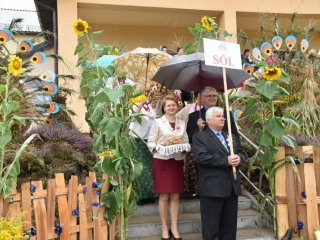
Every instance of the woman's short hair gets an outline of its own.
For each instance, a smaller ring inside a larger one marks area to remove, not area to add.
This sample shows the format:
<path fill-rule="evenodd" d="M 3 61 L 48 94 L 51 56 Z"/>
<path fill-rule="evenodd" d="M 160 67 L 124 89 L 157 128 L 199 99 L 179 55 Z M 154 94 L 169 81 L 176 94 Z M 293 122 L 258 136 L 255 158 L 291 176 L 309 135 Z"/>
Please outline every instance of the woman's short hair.
<path fill-rule="evenodd" d="M 206 116 L 206 120 L 207 122 L 208 118 L 212 116 L 214 112 L 222 113 L 224 112 L 223 108 L 217 107 L 210 107 L 206 112 L 205 118 Z"/>
<path fill-rule="evenodd" d="M 169 94 L 165 96 L 162 100 L 162 101 L 161 107 L 163 115 L 165 112 L 164 113 L 164 108 L 166 104 L 166 102 L 170 100 L 175 102 L 178 108 L 179 105 L 178 100 L 173 94 Z"/>

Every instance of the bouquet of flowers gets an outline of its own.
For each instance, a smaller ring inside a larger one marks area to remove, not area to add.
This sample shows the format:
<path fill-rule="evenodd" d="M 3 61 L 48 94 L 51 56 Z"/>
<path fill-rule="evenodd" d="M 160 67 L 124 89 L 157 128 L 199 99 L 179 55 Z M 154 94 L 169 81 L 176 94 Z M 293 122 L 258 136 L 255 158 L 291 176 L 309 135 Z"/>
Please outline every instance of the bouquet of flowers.
<path fill-rule="evenodd" d="M 183 139 L 180 137 L 174 136 L 166 140 L 160 145 L 156 147 L 157 152 L 161 155 L 166 156 L 172 155 L 172 154 L 180 152 L 187 152 L 191 150 L 191 147 L 189 143 L 184 143 Z"/>

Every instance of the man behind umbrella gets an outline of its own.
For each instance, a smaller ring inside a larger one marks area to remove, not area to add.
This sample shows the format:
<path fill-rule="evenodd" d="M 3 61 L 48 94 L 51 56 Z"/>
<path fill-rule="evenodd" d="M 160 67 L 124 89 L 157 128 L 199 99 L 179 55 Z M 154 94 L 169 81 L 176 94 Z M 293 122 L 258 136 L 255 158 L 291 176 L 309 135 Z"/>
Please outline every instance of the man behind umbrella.
<path fill-rule="evenodd" d="M 208 108 L 212 107 L 217 105 L 218 95 L 218 94 L 215 88 L 208 86 L 203 88 L 200 92 L 201 97 L 200 95 L 201 106 L 203 106 L 200 111 L 200 115 L 198 111 L 194 112 L 190 114 L 189 115 L 189 119 L 187 125 L 187 129 L 186 129 L 189 139 L 190 143 L 192 143 L 192 138 L 194 133 L 204 130 L 206 126 L 205 118 L 205 114 Z M 236 127 L 232 114 L 230 114 L 231 118 L 231 127 L 232 133 L 233 135 L 234 133 L 239 140 L 239 134 Z M 226 123 L 223 130 L 227 131 L 227 124 Z M 223 113 L 226 115 L 226 112 Z"/>
<path fill-rule="evenodd" d="M 241 193 L 241 188 L 239 180 L 234 180 L 232 170 L 232 166 L 237 167 L 237 176 L 239 163 L 244 161 L 243 155 L 239 154 L 240 144 L 237 137 L 233 135 L 233 145 L 235 155 L 230 155 L 230 149 L 227 143 L 227 132 L 223 130 L 225 120 L 222 108 L 216 107 L 211 107 L 206 112 L 206 120 L 208 127 L 203 131 L 194 134 L 192 148 L 198 169 L 198 182 L 200 202 L 202 229 L 203 240 L 232 240 L 236 239 L 238 199 L 238 197 Z"/>

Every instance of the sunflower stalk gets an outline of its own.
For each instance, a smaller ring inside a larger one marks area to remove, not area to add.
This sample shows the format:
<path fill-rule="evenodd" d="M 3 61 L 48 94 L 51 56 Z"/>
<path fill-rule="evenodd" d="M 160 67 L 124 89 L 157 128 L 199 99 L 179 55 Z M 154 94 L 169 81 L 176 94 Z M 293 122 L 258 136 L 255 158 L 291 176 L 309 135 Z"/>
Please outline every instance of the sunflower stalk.
<path fill-rule="evenodd" d="M 135 146 L 135 139 L 129 135 L 129 125 L 133 120 L 137 120 L 140 116 L 132 114 L 134 103 L 146 100 L 136 95 L 137 90 L 133 86 L 121 84 L 115 88 L 110 88 L 106 82 L 108 78 L 119 79 L 115 73 L 117 69 L 112 68 L 103 68 L 94 63 L 101 54 L 119 54 L 119 49 L 110 45 L 100 44 L 95 44 L 95 38 L 100 35 L 103 31 L 91 32 L 88 31 L 89 27 L 87 23 L 80 19 L 76 19 L 73 25 L 75 34 L 78 35 L 79 42 L 74 54 L 81 54 L 83 50 L 86 53 L 79 57 L 77 66 L 82 66 L 81 93 L 85 100 L 87 110 L 86 119 L 93 134 L 93 151 L 100 160 L 95 167 L 96 170 L 99 175 L 106 174 L 110 179 L 110 187 L 108 194 L 104 193 L 101 200 L 105 207 L 104 216 L 110 225 L 119 215 L 119 239 L 124 240 L 128 240 L 128 220 L 135 210 L 137 203 L 137 195 L 132 187 L 132 182 L 139 176 L 142 169 L 142 163 L 133 160 L 133 154 Z M 93 65 L 89 58 L 89 54 L 93 59 Z M 85 45 L 83 41 L 89 42 Z"/>

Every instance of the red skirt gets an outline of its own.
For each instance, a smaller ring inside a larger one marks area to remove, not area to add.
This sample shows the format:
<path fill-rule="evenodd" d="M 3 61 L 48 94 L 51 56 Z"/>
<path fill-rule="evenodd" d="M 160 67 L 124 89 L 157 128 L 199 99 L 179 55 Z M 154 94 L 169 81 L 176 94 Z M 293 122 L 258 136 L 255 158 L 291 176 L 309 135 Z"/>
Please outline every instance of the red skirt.
<path fill-rule="evenodd" d="M 184 160 L 177 160 L 173 159 L 165 160 L 154 158 L 153 159 L 152 173 L 153 175 L 153 184 L 154 186 L 153 191 L 156 193 L 179 193 L 184 191 L 184 177 L 183 170 Z"/>

